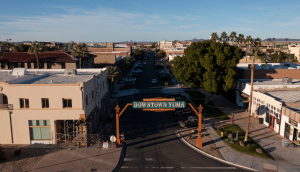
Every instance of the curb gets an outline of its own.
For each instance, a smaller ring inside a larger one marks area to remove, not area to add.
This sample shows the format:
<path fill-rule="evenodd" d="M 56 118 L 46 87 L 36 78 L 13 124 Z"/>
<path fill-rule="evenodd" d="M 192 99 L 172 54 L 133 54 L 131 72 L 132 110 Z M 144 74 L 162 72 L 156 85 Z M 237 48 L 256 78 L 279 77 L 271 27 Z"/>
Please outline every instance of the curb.
<path fill-rule="evenodd" d="M 122 149 L 120 157 L 117 165 L 112 171 L 112 172 L 116 172 L 121 168 L 124 158 L 126 154 L 127 146 L 125 142 L 122 142 Z"/>
<path fill-rule="evenodd" d="M 184 143 L 188 146 L 196 151 L 201 154 L 218 161 L 223 163 L 231 165 L 237 167 L 252 171 L 259 171 L 254 169 L 247 167 L 243 166 L 233 163 L 227 161 L 216 157 L 209 154 L 201 150 L 188 142 L 182 137 L 181 136 L 179 133 L 179 131 L 183 131 L 188 130 L 190 129 L 182 129 L 184 130 L 179 130 L 175 131 L 175 135 Z"/>

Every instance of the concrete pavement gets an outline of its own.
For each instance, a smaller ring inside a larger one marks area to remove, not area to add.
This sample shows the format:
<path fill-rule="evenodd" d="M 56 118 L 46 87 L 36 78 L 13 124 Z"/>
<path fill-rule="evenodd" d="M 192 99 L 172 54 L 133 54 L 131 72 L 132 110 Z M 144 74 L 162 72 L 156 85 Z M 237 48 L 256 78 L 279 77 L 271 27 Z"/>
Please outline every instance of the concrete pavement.
<path fill-rule="evenodd" d="M 62 171 L 67 172 L 71 171 L 73 172 L 91 171 L 95 170 L 100 171 L 112 171 L 117 166 L 120 156 L 122 148 L 114 148 L 110 141 L 108 150 L 98 149 L 97 150 L 97 146 L 91 146 L 87 148 L 75 148 L 75 150 L 61 148 L 59 147 L 54 147 L 43 159 L 33 170 L 33 172 L 37 172 L 52 171 L 58 172 Z"/>
<path fill-rule="evenodd" d="M 227 160 L 231 162 L 246 164 L 252 164 L 251 166 L 256 169 L 261 170 L 268 168 L 277 171 L 300 171 L 300 148 L 298 147 L 288 146 L 288 148 L 282 148 L 282 139 L 284 138 L 264 124 L 259 124 L 258 120 L 252 117 L 251 116 L 250 123 L 249 132 L 249 136 L 257 143 L 270 155 L 275 159 L 275 161 L 263 159 L 247 155 L 242 154 L 234 150 L 221 141 L 219 137 L 211 127 L 207 123 L 208 130 L 214 140 L 225 158 Z M 234 111 L 235 115 L 234 123 L 240 126 L 240 128 L 246 131 L 247 123 L 248 113 L 243 110 L 232 103 L 221 95 L 215 95 L 211 101 L 223 112 L 228 116 L 230 116 L 231 112 Z M 204 89 L 200 89 L 201 92 L 204 93 Z"/>

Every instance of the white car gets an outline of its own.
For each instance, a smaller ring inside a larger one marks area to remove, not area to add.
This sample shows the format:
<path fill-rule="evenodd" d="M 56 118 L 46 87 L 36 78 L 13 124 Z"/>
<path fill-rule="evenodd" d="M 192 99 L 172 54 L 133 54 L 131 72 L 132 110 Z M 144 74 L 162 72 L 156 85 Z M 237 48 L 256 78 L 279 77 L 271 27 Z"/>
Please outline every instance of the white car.
<path fill-rule="evenodd" d="M 152 79 L 152 84 L 156 84 L 157 82 L 157 80 L 156 79 Z"/>

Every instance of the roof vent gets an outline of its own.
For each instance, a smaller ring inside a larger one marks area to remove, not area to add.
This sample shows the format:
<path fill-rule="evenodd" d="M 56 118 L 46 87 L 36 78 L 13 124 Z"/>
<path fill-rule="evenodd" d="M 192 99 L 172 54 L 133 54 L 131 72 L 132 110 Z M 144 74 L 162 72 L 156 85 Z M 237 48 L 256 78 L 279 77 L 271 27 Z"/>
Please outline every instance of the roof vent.
<path fill-rule="evenodd" d="M 64 74 L 67 75 L 76 75 L 77 74 L 77 70 L 75 69 L 66 69 L 65 71 L 64 69 Z"/>
<path fill-rule="evenodd" d="M 283 76 L 282 81 L 283 83 L 288 84 L 292 84 L 292 78 L 284 77 Z"/>
<path fill-rule="evenodd" d="M 27 72 L 26 68 L 14 68 L 12 72 L 13 77 L 14 76 L 17 76 L 22 75 L 20 76 L 25 75 L 27 74 Z"/>

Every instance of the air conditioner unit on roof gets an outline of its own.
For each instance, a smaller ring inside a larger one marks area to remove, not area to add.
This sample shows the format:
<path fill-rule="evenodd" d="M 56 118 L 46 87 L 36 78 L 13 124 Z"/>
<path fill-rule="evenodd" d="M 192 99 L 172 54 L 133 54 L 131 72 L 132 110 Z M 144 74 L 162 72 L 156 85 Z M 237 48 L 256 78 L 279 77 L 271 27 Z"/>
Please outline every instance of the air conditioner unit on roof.
<path fill-rule="evenodd" d="M 75 69 L 65 69 L 64 72 L 65 75 L 76 75 L 77 74 L 77 70 Z"/>

